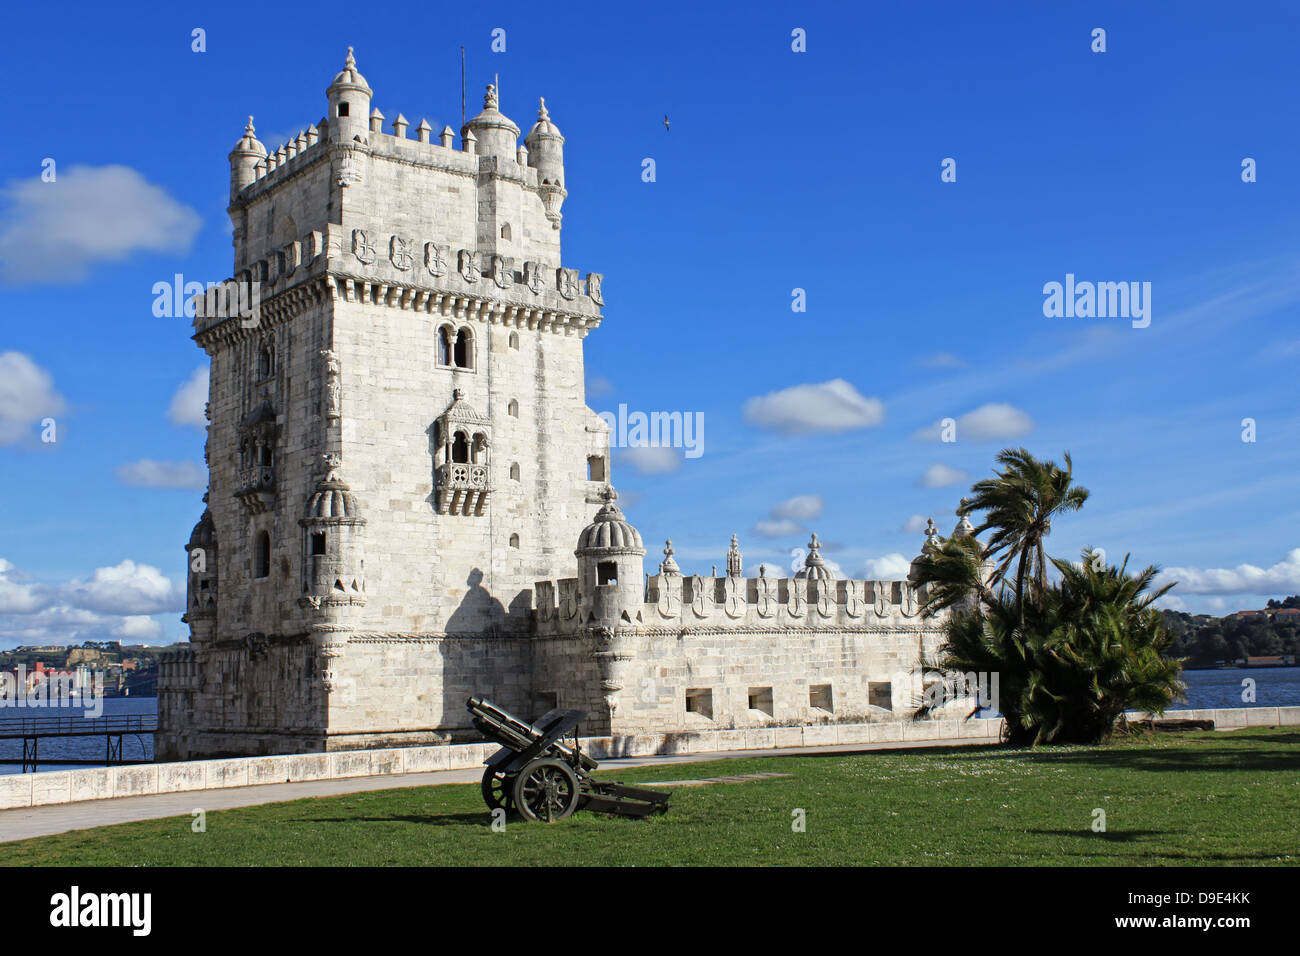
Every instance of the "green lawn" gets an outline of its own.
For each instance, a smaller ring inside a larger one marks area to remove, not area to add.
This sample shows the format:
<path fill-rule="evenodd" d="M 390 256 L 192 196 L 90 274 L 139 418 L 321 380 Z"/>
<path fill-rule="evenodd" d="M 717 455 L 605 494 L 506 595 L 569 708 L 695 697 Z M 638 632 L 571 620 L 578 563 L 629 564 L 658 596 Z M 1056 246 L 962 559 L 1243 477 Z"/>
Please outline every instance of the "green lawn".
<path fill-rule="evenodd" d="M 791 777 L 677 789 L 667 816 L 632 821 L 582 813 L 552 826 L 511 821 L 503 832 L 492 831 L 476 785 L 394 789 L 208 813 L 206 833 L 192 833 L 190 816 L 68 833 L 0 846 L 0 860 L 9 865 L 659 865 L 682 864 L 759 865 L 1135 865 L 1294 864 L 1300 860 L 1300 731 L 1286 727 L 1163 735 L 1094 747 L 1051 747 L 1029 752 L 990 747 L 741 759 L 621 771 L 617 777 L 630 783 L 764 772 L 789 773 Z M 1106 810 L 1106 833 L 1091 830 L 1095 808 Z M 806 812 L 806 832 L 792 832 L 795 808 Z"/>

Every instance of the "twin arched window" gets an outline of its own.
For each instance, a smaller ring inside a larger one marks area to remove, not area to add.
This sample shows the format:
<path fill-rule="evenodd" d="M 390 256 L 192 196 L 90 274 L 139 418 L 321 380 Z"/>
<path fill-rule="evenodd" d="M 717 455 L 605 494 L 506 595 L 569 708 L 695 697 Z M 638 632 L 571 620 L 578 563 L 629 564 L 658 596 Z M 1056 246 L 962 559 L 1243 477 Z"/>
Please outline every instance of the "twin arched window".
<path fill-rule="evenodd" d="M 474 369 L 474 343 L 472 330 L 467 325 L 458 329 L 449 324 L 439 327 L 437 342 L 437 362 L 439 366 L 470 370 Z"/>

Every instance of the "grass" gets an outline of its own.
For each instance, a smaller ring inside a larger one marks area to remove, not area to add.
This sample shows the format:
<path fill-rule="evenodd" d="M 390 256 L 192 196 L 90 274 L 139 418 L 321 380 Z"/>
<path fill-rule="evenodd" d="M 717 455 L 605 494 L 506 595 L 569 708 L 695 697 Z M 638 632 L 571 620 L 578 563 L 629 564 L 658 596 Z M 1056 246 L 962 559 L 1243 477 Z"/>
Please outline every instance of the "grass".
<path fill-rule="evenodd" d="M 1029 751 L 990 747 L 740 759 L 619 771 L 617 778 L 630 783 L 762 772 L 792 774 L 758 781 L 677 789 L 667 816 L 633 821 L 584 813 L 552 826 L 511 821 L 501 833 L 492 830 L 476 784 L 377 791 L 210 812 L 205 833 L 193 833 L 189 816 L 84 830 L 2 845 L 0 862 L 10 865 L 453 865 L 1271 865 L 1300 863 L 1295 821 L 1300 818 L 1300 732 L 1285 727 L 1148 736 L 1091 747 L 1047 747 Z M 1106 811 L 1106 832 L 1092 832 L 1095 808 Z M 806 833 L 791 830 L 796 808 L 806 811 Z"/>

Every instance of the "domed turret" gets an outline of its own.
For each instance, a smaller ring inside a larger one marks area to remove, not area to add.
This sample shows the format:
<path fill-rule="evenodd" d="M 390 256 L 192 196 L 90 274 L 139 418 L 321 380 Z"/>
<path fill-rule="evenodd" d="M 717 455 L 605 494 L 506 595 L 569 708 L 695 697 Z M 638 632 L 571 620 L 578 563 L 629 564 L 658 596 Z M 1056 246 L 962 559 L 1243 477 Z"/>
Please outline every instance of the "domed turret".
<path fill-rule="evenodd" d="M 820 553 L 821 546 L 815 533 L 808 544 L 809 551 L 806 557 L 804 567 L 795 574 L 796 579 L 806 579 L 830 581 L 835 581 L 835 575 L 826 564 Z"/>
<path fill-rule="evenodd" d="M 564 187 L 563 148 L 564 138 L 558 129 L 551 121 L 543 99 L 541 97 L 537 121 L 530 131 L 525 141 L 528 152 L 528 165 L 537 169 L 540 192 L 548 218 L 557 229 L 562 218 L 560 210 L 567 193 Z"/>
<path fill-rule="evenodd" d="M 255 181 L 257 164 L 266 158 L 267 151 L 263 144 L 256 138 L 253 117 L 249 116 L 244 134 L 235 145 L 228 157 L 231 165 L 230 195 L 232 201 L 242 190 Z"/>
<path fill-rule="evenodd" d="M 186 546 L 188 570 L 187 579 L 187 609 L 183 620 L 191 626 L 191 640 L 201 641 L 212 634 L 215 623 L 217 608 L 217 540 L 215 526 L 210 510 L 205 509 L 201 518 L 194 528 Z"/>
<path fill-rule="evenodd" d="M 604 502 L 591 522 L 580 534 L 576 550 L 583 607 L 583 623 L 589 626 L 617 627 L 641 621 L 644 598 L 644 572 L 642 561 L 645 551 L 640 534 L 627 520 L 615 503 L 618 495 L 612 487 L 607 486 L 601 496 Z"/>
<path fill-rule="evenodd" d="M 326 91 L 329 103 L 328 124 L 329 140 L 335 142 L 351 142 L 358 136 L 363 141 L 367 140 L 372 91 L 365 79 L 357 69 L 352 47 L 349 47 L 344 67 L 336 76 Z"/>
<path fill-rule="evenodd" d="M 299 525 L 303 528 L 302 551 L 302 604 L 322 614 L 326 625 L 338 625 L 343 608 L 365 605 L 364 552 L 362 538 L 365 522 L 354 494 L 339 473 L 340 459 L 331 455 L 325 458 L 327 471 L 307 500 Z"/>
<path fill-rule="evenodd" d="M 468 122 L 462 131 L 462 138 L 468 131 L 474 134 L 476 145 L 475 152 L 481 156 L 495 156 L 503 160 L 517 161 L 517 142 L 521 131 L 511 120 L 499 111 L 497 90 L 494 85 L 489 84 L 486 89 L 483 111 Z"/>

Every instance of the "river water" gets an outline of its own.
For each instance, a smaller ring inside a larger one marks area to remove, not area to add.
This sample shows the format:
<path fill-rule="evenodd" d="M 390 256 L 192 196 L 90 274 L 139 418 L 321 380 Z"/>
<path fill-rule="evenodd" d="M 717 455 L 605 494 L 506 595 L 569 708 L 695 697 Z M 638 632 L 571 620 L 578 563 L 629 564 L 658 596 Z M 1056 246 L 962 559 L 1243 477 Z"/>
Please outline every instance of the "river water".
<path fill-rule="evenodd" d="M 1253 707 L 1300 706 L 1300 667 L 1240 668 L 1185 671 L 1183 676 L 1187 687 L 1187 701 L 1174 704 L 1170 710 Z M 105 740 L 100 738 L 50 738 L 41 741 L 40 757 L 102 760 L 105 755 Z M 156 715 L 157 698 L 106 698 L 103 702 L 103 715 L 108 716 L 132 714 Z M 123 736 L 122 755 L 125 760 L 151 760 L 153 756 L 152 734 Z M 0 706 L 0 719 L 15 717 L 76 715 L 78 710 L 66 708 L 21 709 Z M 22 740 L 0 740 L 0 759 L 20 759 L 22 755 Z M 79 769 L 79 765 L 41 763 L 41 771 Z M 0 774 L 21 772 L 21 764 L 0 764 Z M 1243 694 L 1252 688 L 1242 682 L 1253 681 L 1253 701 L 1243 699 Z"/>

